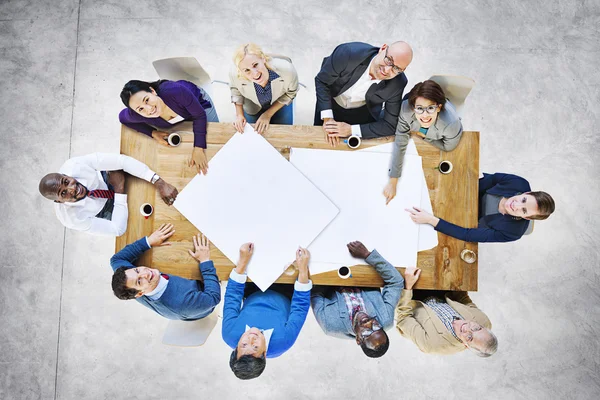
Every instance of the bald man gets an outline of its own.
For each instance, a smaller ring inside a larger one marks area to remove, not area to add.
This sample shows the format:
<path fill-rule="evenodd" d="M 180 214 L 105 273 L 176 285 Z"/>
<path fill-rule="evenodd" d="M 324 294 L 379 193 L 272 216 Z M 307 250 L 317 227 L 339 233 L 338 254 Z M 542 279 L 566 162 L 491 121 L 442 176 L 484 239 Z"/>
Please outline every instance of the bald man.
<path fill-rule="evenodd" d="M 83 156 L 71 158 L 64 163 L 57 173 L 50 173 L 43 177 L 39 184 L 39 191 L 45 198 L 54 201 L 56 215 L 62 224 L 68 228 L 95 234 L 114 236 L 120 236 L 126 231 L 128 218 L 127 197 L 125 193 L 125 175 L 123 171 L 147 181 L 155 185 L 165 203 L 171 205 L 177 196 L 178 192 L 176 188 L 166 182 L 146 165 L 135 159 L 121 154 L 94 153 Z"/>
<path fill-rule="evenodd" d="M 365 43 L 355 42 L 342 44 L 336 47 L 331 55 L 324 59 L 320 71 L 315 78 L 317 98 L 314 125 L 322 125 L 326 139 L 332 146 L 336 146 L 341 138 L 356 136 L 367 139 L 394 135 L 401 106 L 402 97 L 407 81 L 404 71 L 412 61 L 413 51 L 407 43 L 400 41 L 390 45 L 384 44 L 379 48 Z"/>

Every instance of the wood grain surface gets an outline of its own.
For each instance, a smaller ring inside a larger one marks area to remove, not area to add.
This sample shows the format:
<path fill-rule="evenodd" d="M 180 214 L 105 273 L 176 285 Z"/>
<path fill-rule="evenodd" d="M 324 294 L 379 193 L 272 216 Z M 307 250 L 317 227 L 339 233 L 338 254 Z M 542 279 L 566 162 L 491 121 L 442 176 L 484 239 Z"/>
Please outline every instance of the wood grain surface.
<path fill-rule="evenodd" d="M 449 153 L 443 152 L 423 141 L 420 137 L 413 135 L 418 152 L 421 157 L 434 212 L 436 216 L 465 227 L 477 227 L 479 158 L 479 132 L 466 131 L 457 149 Z M 144 236 L 148 235 L 164 223 L 174 223 L 176 232 L 169 241 L 172 245 L 154 248 L 146 252 L 137 264 L 157 268 L 163 272 L 191 279 L 202 279 L 198 266 L 186 251 L 192 248 L 192 236 L 199 231 L 173 207 L 165 204 L 150 183 L 129 176 L 126 182 L 129 210 L 128 229 L 124 235 L 116 239 L 116 251 Z M 193 147 L 192 123 L 184 122 L 171 131 L 182 132 L 182 144 L 177 148 L 162 146 L 149 137 L 122 126 L 121 139 L 121 153 L 135 158 L 145 163 L 165 180 L 181 191 L 197 172 L 187 164 Z M 477 291 L 477 261 L 470 265 L 460 259 L 460 253 L 464 248 L 472 250 L 477 254 L 478 247 L 476 243 L 468 243 L 438 233 L 438 247 L 418 253 L 418 267 L 422 269 L 421 276 L 415 287 L 421 289 L 432 289 Z M 288 160 L 290 147 L 322 149 L 332 149 L 325 140 L 321 127 L 271 125 L 265 138 Z M 367 265 L 352 266 L 352 279 L 341 280 L 335 271 L 312 276 L 313 283 L 324 285 L 376 287 L 383 285 L 383 281 L 374 269 Z M 236 133 L 231 123 L 208 123 L 207 154 L 209 160 Z M 211 244 L 211 258 L 215 265 L 220 280 L 227 280 L 234 264 Z M 452 173 L 445 175 L 440 173 L 435 167 L 443 160 L 450 160 L 453 165 Z M 139 209 L 145 201 L 154 205 L 154 214 L 147 219 L 141 216 Z M 393 141 L 393 137 L 362 141 L 361 148 L 375 146 Z M 298 272 L 291 275 L 282 274 L 277 283 L 294 283 Z M 333 149 L 343 151 L 352 151 L 343 142 Z M 404 268 L 398 268 L 402 273 Z"/>

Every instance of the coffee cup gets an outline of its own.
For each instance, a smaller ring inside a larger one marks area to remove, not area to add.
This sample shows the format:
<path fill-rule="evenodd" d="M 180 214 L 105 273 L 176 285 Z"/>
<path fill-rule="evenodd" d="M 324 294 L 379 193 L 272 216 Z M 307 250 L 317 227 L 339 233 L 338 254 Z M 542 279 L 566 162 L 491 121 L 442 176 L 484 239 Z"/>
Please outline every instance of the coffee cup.
<path fill-rule="evenodd" d="M 471 250 L 467 249 L 464 249 L 460 254 L 461 259 L 467 263 L 471 264 L 475 262 L 477 258 L 476 253 Z"/>
<path fill-rule="evenodd" d="M 142 216 L 144 216 L 145 219 L 147 219 L 152 215 L 153 211 L 153 206 L 149 203 L 145 203 L 140 206 L 140 212 Z"/>
<path fill-rule="evenodd" d="M 453 167 L 453 165 L 450 161 L 444 160 L 445 161 L 441 161 L 437 168 L 442 174 L 448 174 L 452 171 Z"/>
<path fill-rule="evenodd" d="M 346 142 L 349 148 L 354 149 L 358 148 L 360 146 L 361 142 L 361 138 L 357 136 L 351 136 L 344 142 Z"/>
<path fill-rule="evenodd" d="M 179 133 L 173 132 L 175 133 L 172 133 L 168 136 L 167 141 L 168 142 L 170 146 L 176 147 L 180 145 L 182 140 L 181 136 Z"/>
<path fill-rule="evenodd" d="M 343 266 L 338 269 L 338 276 L 342 279 L 347 279 L 351 277 L 351 272 L 350 268 L 346 266 Z"/>

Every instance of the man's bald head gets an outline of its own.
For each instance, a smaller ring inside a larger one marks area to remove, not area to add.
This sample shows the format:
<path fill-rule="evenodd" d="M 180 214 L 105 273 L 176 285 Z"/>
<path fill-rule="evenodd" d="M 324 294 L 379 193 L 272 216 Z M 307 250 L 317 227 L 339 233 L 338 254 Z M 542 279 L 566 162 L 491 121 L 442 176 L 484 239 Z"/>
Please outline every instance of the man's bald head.
<path fill-rule="evenodd" d="M 378 53 L 372 61 L 370 68 L 370 74 L 373 78 L 381 80 L 387 80 L 392 79 L 401 74 L 408 66 L 412 60 L 413 56 L 412 48 L 406 42 L 398 41 L 389 45 L 385 44 L 381 46 Z"/>
<path fill-rule="evenodd" d="M 39 191 L 41 195 L 50 200 L 61 203 L 66 202 L 75 202 L 81 200 L 87 196 L 87 188 L 80 183 L 74 178 L 58 173 L 49 173 L 40 180 L 39 187 Z"/>

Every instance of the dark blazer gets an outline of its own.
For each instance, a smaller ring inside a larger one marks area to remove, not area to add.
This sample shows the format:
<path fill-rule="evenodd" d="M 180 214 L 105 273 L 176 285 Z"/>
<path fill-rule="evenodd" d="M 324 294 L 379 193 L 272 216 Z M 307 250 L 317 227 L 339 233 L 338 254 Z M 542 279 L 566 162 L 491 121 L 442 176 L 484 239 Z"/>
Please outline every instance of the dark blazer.
<path fill-rule="evenodd" d="M 393 326 L 394 312 L 400 298 L 404 285 L 404 280 L 401 274 L 374 249 L 365 260 L 369 265 L 373 266 L 383 279 L 385 284 L 382 291 L 378 288 L 361 288 L 363 298 L 366 310 L 364 311 L 370 316 L 375 317 L 385 330 Z M 334 337 L 355 339 L 355 334 L 352 328 L 350 317 L 343 294 L 334 287 L 319 287 L 313 290 L 311 296 L 311 303 L 316 320 L 326 334 Z"/>
<path fill-rule="evenodd" d="M 499 213 L 484 217 L 487 227 L 469 228 L 464 228 L 440 219 L 435 229 L 445 234 L 467 242 L 508 242 L 517 240 L 525 233 L 529 225 L 530 221 L 525 219 L 517 219 L 509 215 L 503 215 Z M 491 194 L 506 197 L 511 197 L 518 194 L 531 191 L 531 188 L 527 180 L 518 176 L 504 173 L 486 174 L 484 172 L 484 177 L 479 179 L 479 203 L 481 203 L 481 199 L 484 194 Z"/>
<path fill-rule="evenodd" d="M 135 300 L 166 318 L 174 320 L 184 320 L 188 321 L 201 319 L 211 314 L 215 307 L 221 300 L 220 285 L 213 262 L 209 260 L 199 265 L 204 281 L 204 286 L 203 290 L 199 281 L 186 279 L 169 274 L 169 282 L 161 297 L 157 301 L 144 296 L 139 297 Z M 150 249 L 144 237 L 125 247 L 111 258 L 111 266 L 114 272 L 120 267 L 135 268 L 133 262 L 146 251 Z"/>
<path fill-rule="evenodd" d="M 359 80 L 367 68 L 371 60 L 378 52 L 379 48 L 360 42 L 354 42 L 338 45 L 329 57 L 324 58 L 321 69 L 315 78 L 315 85 L 317 97 L 314 125 L 322 125 L 321 114 L 322 110 L 332 109 L 333 98 L 344 92 Z M 368 89 L 365 98 L 368 109 L 375 122 L 360 125 L 362 137 L 366 139 L 394 135 L 400 111 L 403 91 L 407 83 L 407 79 L 404 72 L 392 79 L 385 80 L 373 85 Z M 382 106 L 385 101 L 385 111 L 382 119 L 381 114 Z"/>

